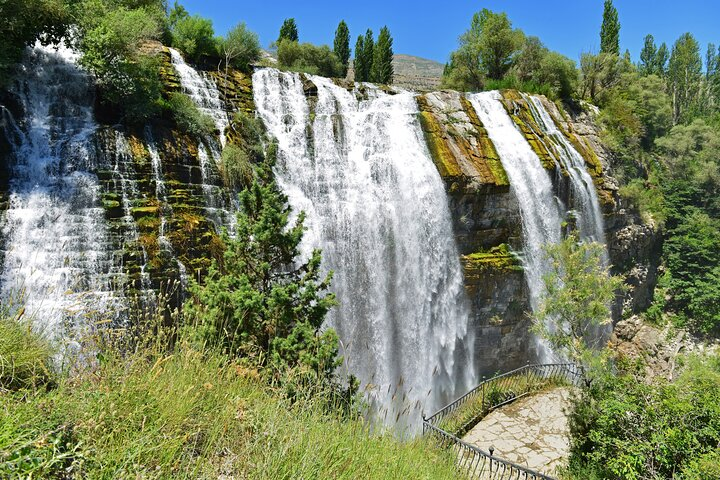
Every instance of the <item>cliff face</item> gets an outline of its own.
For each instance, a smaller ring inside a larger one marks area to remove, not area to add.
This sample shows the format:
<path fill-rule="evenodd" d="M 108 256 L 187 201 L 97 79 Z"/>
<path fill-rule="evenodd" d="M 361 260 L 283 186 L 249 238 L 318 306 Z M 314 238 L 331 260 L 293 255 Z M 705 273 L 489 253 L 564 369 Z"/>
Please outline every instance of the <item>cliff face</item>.
<path fill-rule="evenodd" d="M 418 96 L 422 124 L 429 148 L 448 192 L 456 237 L 465 271 L 466 290 L 472 303 L 478 365 L 483 365 L 486 373 L 523 365 L 532 349 L 528 320 L 529 295 L 520 263 L 513 253 L 522 251 L 522 224 L 517 202 L 510 191 L 506 174 L 482 124 L 465 98 L 456 92 L 442 91 Z M 610 170 L 610 153 L 603 147 L 595 121 L 596 111 L 559 107 L 542 96 L 542 104 L 562 133 L 582 156 L 594 183 L 602 209 L 608 252 L 613 273 L 625 275 L 629 288 L 612 309 L 615 323 L 624 315 L 641 311 L 649 306 L 656 281 L 662 237 L 654 226 L 642 224 L 637 213 L 626 209 L 617 193 L 617 187 Z M 572 203 L 569 176 L 555 156 L 525 97 L 515 91 L 503 91 L 502 100 L 507 112 L 551 175 L 555 196 L 568 206 Z"/>
<path fill-rule="evenodd" d="M 101 189 L 99 195 L 114 247 L 113 268 L 123 273 L 124 284 L 115 286 L 129 296 L 138 292 L 163 290 L 173 283 L 202 274 L 221 250 L 217 225 L 228 221 L 235 192 L 223 185 L 216 158 L 202 158 L 213 154 L 210 140 L 194 138 L 179 130 L 171 119 L 160 118 L 141 128 L 122 127 L 98 114 L 99 125 L 93 141 L 94 153 L 88 169 L 98 177 Z M 441 91 L 418 95 L 419 118 L 429 149 L 446 188 L 476 335 L 476 362 L 487 374 L 525 364 L 532 349 L 528 320 L 529 296 L 521 263 L 516 253 L 522 251 L 522 220 L 503 165 L 485 129 L 468 100 L 458 92 Z M 546 99 L 541 100 L 555 123 L 583 157 L 596 187 L 602 208 L 608 249 L 614 273 L 624 273 L 630 289 L 614 308 L 615 321 L 625 313 L 642 311 L 650 303 L 656 279 L 661 237 L 654 227 L 642 224 L 638 215 L 623 206 L 610 171 L 610 154 L 602 148 L 592 109 L 561 108 Z M 571 200 L 568 175 L 549 149 L 524 95 L 508 90 L 502 94 L 505 108 L 551 175 L 556 196 L 567 204 Z M 251 77 L 232 70 L 227 73 L 210 70 L 204 74 L 213 79 L 229 115 L 239 110 L 254 115 Z M 13 139 L 0 135 L 0 156 L 4 162 L 0 179 L 0 207 L 5 205 Z M 162 61 L 166 93 L 179 90 L 181 85 L 166 48 L 156 47 Z M 24 115 L 12 97 L 3 93 L 0 102 L 16 119 Z M 306 80 L 305 93 L 310 98 L 317 95 L 317 88 Z M 225 133 L 231 143 L 238 134 L 232 122 Z M 178 302 L 183 289 L 172 289 Z M 3 110 L 2 122 L 8 122 Z"/>

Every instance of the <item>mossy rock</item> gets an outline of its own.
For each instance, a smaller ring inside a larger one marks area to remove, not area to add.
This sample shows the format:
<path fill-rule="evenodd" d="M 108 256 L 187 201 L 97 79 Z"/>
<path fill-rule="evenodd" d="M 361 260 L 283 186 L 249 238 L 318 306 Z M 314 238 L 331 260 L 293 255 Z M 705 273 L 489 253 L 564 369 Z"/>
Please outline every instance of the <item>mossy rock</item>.
<path fill-rule="evenodd" d="M 461 256 L 461 261 L 464 267 L 466 279 L 472 281 L 472 279 L 481 280 L 483 275 L 488 274 L 504 274 L 512 272 L 521 272 L 523 269 L 520 258 L 513 252 L 507 244 L 501 244 L 486 251 L 481 251 L 467 255 Z"/>

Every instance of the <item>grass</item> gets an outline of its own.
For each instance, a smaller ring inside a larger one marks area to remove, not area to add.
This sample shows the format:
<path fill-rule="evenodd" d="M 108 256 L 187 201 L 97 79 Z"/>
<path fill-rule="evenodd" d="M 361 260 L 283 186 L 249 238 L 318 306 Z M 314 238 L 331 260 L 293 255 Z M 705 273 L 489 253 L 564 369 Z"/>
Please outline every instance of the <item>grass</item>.
<path fill-rule="evenodd" d="M 22 320 L 24 309 L 19 312 L 12 316 L 8 314 L 0 316 L 0 391 L 22 388 L 32 388 L 46 383 L 50 375 L 50 365 L 53 351 L 49 343 L 41 337 L 33 333 L 31 329 L 31 322 Z"/>
<path fill-rule="evenodd" d="M 388 433 L 371 433 L 363 420 L 342 417 L 323 402 L 308 396 L 294 403 L 269 387 L 256 371 L 213 351 L 201 351 L 182 341 L 163 352 L 152 339 L 131 351 L 103 342 L 97 362 L 72 375 L 57 375 L 52 389 L 28 389 L 21 382 L 0 397 L 0 478 L 74 478 L 101 479 L 134 478 L 152 479 L 217 478 L 222 475 L 251 479 L 330 478 L 342 479 L 429 478 L 435 479 L 458 478 L 451 456 L 421 439 L 401 443 Z M 27 350 L 30 366 L 42 364 L 50 358 L 50 351 L 40 347 Z M 15 355 L 25 348 L 27 341 L 15 349 Z"/>

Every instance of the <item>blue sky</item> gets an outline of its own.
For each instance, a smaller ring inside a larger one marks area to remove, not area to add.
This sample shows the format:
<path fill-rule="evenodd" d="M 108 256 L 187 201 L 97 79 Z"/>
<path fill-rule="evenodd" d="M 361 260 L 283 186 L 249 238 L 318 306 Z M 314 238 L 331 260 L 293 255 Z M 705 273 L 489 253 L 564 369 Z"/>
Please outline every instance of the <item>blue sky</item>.
<path fill-rule="evenodd" d="M 526 34 L 539 36 L 548 47 L 576 60 L 582 51 L 599 51 L 599 31 L 604 0 L 495 0 L 473 1 L 437 0 L 433 1 L 345 0 L 341 1 L 279 0 L 180 0 L 192 14 L 199 14 L 212 19 L 217 33 L 222 34 L 241 20 L 258 33 L 264 48 L 276 38 L 283 19 L 294 16 L 298 25 L 301 41 L 331 45 L 337 24 L 342 18 L 348 23 L 353 40 L 370 27 L 376 33 L 386 24 L 393 35 L 395 52 L 415 55 L 443 62 L 457 45 L 457 37 L 468 28 L 472 14 L 483 8 L 507 12 L 514 26 L 521 28 Z M 691 31 L 701 44 L 703 55 L 708 42 L 720 44 L 720 0 L 615 0 L 621 23 L 621 50 L 629 49 L 634 59 L 638 58 L 645 34 L 652 33 L 658 43 L 665 41 L 669 46 L 684 32 Z"/>

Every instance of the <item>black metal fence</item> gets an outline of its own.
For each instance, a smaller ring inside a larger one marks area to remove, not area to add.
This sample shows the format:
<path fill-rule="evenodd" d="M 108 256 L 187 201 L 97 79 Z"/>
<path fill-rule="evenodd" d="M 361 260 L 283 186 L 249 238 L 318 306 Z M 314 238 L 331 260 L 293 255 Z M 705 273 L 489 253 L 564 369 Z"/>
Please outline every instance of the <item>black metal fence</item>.
<path fill-rule="evenodd" d="M 554 364 L 528 365 L 483 381 L 472 390 L 427 418 L 423 417 L 423 434 L 433 436 L 443 447 L 451 448 L 455 453 L 458 467 L 474 478 L 493 480 L 553 480 L 550 477 L 509 461 L 493 456 L 493 450 L 487 452 L 463 441 L 459 438 L 482 419 L 490 411 L 553 383 L 577 385 L 583 377 L 582 370 L 573 363 L 558 363 Z"/>

